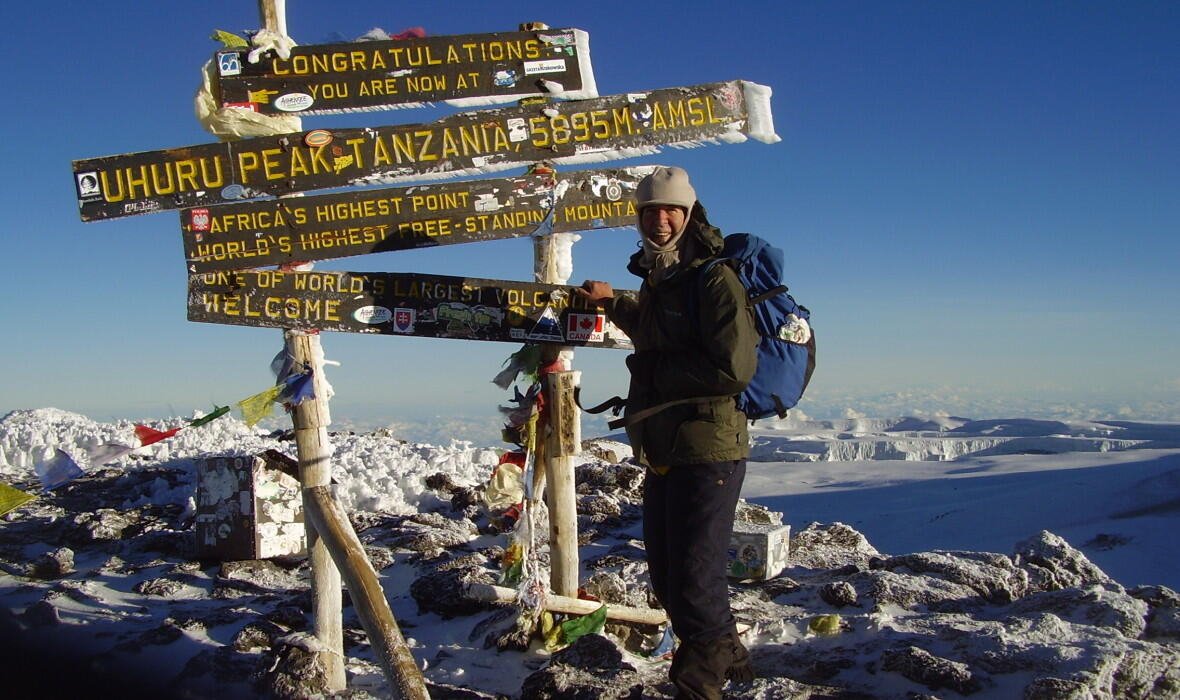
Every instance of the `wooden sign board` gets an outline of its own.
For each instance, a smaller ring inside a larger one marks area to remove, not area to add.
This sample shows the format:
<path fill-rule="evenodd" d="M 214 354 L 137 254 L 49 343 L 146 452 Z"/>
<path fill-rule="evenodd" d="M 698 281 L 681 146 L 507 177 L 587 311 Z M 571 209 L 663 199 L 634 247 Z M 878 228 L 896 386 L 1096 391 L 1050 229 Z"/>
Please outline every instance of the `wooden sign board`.
<path fill-rule="evenodd" d="M 605 318 L 603 311 L 586 303 L 566 286 L 534 283 L 406 273 L 298 272 L 250 270 L 195 273 L 189 275 L 188 318 L 192 321 L 245 326 L 512 342 L 556 343 L 561 345 L 632 349 L 630 339 Z M 616 290 L 617 294 L 635 295 L 634 291 Z"/>
<path fill-rule="evenodd" d="M 294 47 L 286 60 L 269 51 L 258 63 L 249 63 L 250 47 L 218 50 L 214 57 L 220 105 L 247 108 L 265 114 L 297 113 L 303 115 L 387 109 L 429 101 L 474 98 L 481 104 L 513 102 L 528 96 L 553 93 L 570 100 L 597 96 L 589 55 L 588 34 L 571 28 L 536 31 L 459 35 L 304 46 Z M 544 80 L 552 89 L 541 87 Z"/>
<path fill-rule="evenodd" d="M 635 225 L 636 211 L 633 203 L 635 187 L 655 166 L 528 175 L 520 177 L 391 188 L 368 188 L 340 193 L 278 199 L 182 210 L 180 220 L 189 272 L 248 268 L 347 257 L 371 253 L 527 236 L 536 232 L 553 233 Z"/>
<path fill-rule="evenodd" d="M 493 172 L 541 161 L 560 163 L 594 162 L 657 153 L 660 146 L 743 141 L 748 135 L 770 143 L 780 140 L 773 131 L 768 88 L 741 80 L 582 100 L 459 113 L 430 123 L 299 133 L 75 161 L 73 167 L 81 218 L 87 221 L 336 187 L 403 183 Z"/>

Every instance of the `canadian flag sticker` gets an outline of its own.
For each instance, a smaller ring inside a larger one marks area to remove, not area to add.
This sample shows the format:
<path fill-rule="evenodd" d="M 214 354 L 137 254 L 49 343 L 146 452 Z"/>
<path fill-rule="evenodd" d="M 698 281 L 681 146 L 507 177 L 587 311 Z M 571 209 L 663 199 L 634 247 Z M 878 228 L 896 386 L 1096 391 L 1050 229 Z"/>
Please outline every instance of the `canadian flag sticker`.
<path fill-rule="evenodd" d="M 605 316 L 600 314 L 569 313 L 567 321 L 567 329 L 566 336 L 567 342 L 602 342 L 604 338 Z"/>

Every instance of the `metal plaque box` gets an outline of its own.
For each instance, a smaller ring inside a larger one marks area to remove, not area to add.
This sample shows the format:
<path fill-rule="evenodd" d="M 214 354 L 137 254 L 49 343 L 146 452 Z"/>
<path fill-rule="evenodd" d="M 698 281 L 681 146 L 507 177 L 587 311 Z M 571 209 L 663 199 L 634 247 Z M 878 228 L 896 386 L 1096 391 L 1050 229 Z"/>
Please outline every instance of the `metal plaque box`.
<path fill-rule="evenodd" d="M 301 495 L 296 462 L 278 452 L 270 450 L 257 456 L 215 457 L 199 460 L 195 519 L 196 549 L 199 557 L 227 561 L 302 556 L 306 551 Z"/>
<path fill-rule="evenodd" d="M 728 575 L 734 578 L 764 580 L 777 576 L 786 567 L 789 553 L 790 525 L 759 524 L 744 522 L 735 522 L 730 541 Z"/>

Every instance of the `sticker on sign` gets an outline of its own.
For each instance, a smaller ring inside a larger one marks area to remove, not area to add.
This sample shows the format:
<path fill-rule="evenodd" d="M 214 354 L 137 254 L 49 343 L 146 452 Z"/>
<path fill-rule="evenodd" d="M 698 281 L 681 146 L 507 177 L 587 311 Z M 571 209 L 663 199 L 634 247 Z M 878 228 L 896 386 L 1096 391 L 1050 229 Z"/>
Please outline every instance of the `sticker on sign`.
<path fill-rule="evenodd" d="M 601 314 L 570 313 L 568 316 L 566 338 L 571 342 L 602 342 L 604 335 L 604 329 L 605 317 Z"/>
<path fill-rule="evenodd" d="M 524 64 L 525 75 L 530 75 L 548 73 L 564 72 L 566 69 L 566 63 L 564 59 L 554 59 L 550 60 L 526 61 Z"/>
<path fill-rule="evenodd" d="M 294 112 L 307 110 L 314 104 L 314 97 L 305 93 L 288 93 L 275 99 L 274 104 L 276 108 L 285 112 Z"/>

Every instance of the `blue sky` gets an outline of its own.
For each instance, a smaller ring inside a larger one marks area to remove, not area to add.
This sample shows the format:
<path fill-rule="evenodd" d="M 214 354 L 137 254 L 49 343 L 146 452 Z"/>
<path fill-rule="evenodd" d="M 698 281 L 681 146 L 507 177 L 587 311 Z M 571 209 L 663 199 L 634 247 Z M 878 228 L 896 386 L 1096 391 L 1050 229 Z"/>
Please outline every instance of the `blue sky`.
<path fill-rule="evenodd" d="M 788 250 L 788 285 L 813 312 L 820 346 L 819 370 L 802 409 L 813 415 L 947 410 L 979 417 L 1060 411 L 1180 420 L 1180 288 L 1174 272 L 1180 254 L 1180 5 L 1174 2 L 781 2 L 761 4 L 539 3 L 493 5 L 485 2 L 292 2 L 287 7 L 289 33 L 302 45 L 352 39 L 377 26 L 393 33 L 419 25 L 433 35 L 509 31 L 525 20 L 586 29 L 601 95 L 741 78 L 771 86 L 779 143 L 715 146 L 615 162 L 619 165 L 658 163 L 687 167 L 714 222 L 725 230 L 757 232 Z M 237 401 L 269 384 L 268 361 L 281 345 L 279 331 L 192 323 L 185 319 L 185 279 L 177 217 L 171 212 L 83 225 L 77 214 L 69 162 L 76 159 L 212 142 L 193 117 L 192 100 L 216 28 L 239 32 L 259 26 L 254 0 L 145 5 L 116 1 L 13 5 L 0 9 L 7 31 L 0 50 L 8 79 L 3 113 L 2 317 L 9 336 L 0 354 L 6 368 L 0 410 L 53 406 L 103 419 L 167 417 Z M 492 424 L 503 394 L 488 382 L 515 346 L 499 343 L 325 334 L 325 353 L 343 365 L 331 371 L 334 413 L 341 421 L 483 416 Z M 321 262 L 316 269 L 413 271 L 522 280 L 532 275 L 531 247 L 525 239 Z M 598 278 L 634 288 L 622 266 L 634 243 L 633 230 L 590 231 L 574 248 L 575 279 Z M 625 389 L 622 351 L 579 350 L 585 393 L 595 400 Z M 449 113 L 439 107 L 304 118 L 304 128 L 427 122 Z"/>

